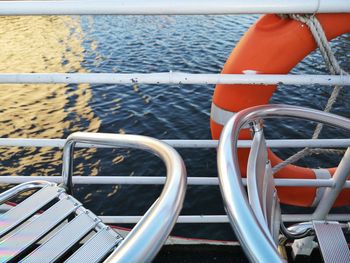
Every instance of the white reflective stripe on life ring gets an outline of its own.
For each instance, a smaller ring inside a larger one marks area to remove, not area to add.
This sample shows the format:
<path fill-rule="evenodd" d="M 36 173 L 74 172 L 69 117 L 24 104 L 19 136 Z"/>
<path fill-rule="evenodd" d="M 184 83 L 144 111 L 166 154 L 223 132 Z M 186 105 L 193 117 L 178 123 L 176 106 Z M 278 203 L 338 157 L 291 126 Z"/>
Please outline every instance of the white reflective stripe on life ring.
<path fill-rule="evenodd" d="M 312 169 L 314 172 L 317 180 L 318 179 L 331 179 L 331 175 L 329 171 L 326 169 Z M 325 189 L 325 187 L 319 187 L 316 189 L 316 193 L 315 198 L 312 204 L 312 208 L 313 207 L 317 206 L 324 193 Z"/>
<path fill-rule="evenodd" d="M 223 109 L 212 103 L 211 106 L 211 118 L 214 122 L 223 126 L 228 122 L 230 118 L 236 114 L 236 112 L 231 112 Z"/>
<path fill-rule="evenodd" d="M 231 118 L 237 113 L 235 112 L 231 112 L 223 109 L 212 103 L 211 106 L 211 120 L 220 125 L 223 126 L 228 122 L 230 118 Z M 248 123 L 247 125 L 244 125 L 243 128 L 246 129 L 250 127 Z"/>

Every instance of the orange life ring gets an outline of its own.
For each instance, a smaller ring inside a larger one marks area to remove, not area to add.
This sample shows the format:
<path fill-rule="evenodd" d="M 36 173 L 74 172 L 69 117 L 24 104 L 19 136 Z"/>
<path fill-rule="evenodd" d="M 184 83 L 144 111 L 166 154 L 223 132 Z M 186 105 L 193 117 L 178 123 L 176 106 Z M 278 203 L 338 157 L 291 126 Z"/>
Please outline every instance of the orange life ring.
<path fill-rule="evenodd" d="M 222 74 L 240 74 L 251 71 L 261 74 L 286 74 L 307 55 L 316 48 L 316 43 L 307 26 L 297 21 L 290 19 L 283 19 L 276 15 L 264 15 L 249 29 L 233 50 L 223 69 Z M 223 125 L 234 113 L 246 108 L 267 103 L 275 90 L 276 85 L 230 85 L 218 84 L 215 89 L 212 104 L 210 125 L 213 139 L 219 139 Z M 281 202 L 292 205 L 305 206 L 313 206 L 318 202 L 323 190 L 310 187 L 297 187 L 293 188 L 279 187 L 278 192 Z M 350 31 L 350 14 L 320 14 L 316 16 L 322 25 L 328 40 Z M 293 165 L 289 165 L 275 174 L 275 178 L 303 178 L 307 179 L 322 178 L 331 178 L 336 168 L 322 169 L 311 169 Z M 240 149 L 238 153 L 241 171 L 244 177 L 246 171 L 249 149 Z M 337 199 L 335 206 L 350 204 L 350 190 L 344 190 Z M 269 150 L 269 158 L 273 165 L 279 164 L 282 160 Z M 241 130 L 240 139 L 249 139 L 251 133 L 247 130 Z"/>

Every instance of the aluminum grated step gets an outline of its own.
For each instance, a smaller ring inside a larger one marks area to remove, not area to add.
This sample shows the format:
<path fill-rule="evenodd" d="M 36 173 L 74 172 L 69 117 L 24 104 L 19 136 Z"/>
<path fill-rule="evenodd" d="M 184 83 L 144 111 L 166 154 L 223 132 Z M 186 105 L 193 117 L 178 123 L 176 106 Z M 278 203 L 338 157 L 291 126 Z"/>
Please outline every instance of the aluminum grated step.
<path fill-rule="evenodd" d="M 27 263 L 42 262 L 53 262 L 58 259 L 75 244 L 81 240 L 81 238 L 96 226 L 97 222 L 90 217 L 86 213 L 82 213 L 67 224 L 57 233 L 51 238 L 35 250 L 29 255 L 19 262 Z M 61 244 L 58 247 L 57 244 Z"/>
<path fill-rule="evenodd" d="M 0 237 L 1 237 L 34 214 L 43 207 L 51 201 L 59 196 L 63 189 L 56 186 L 47 186 L 37 192 L 29 197 L 19 204 L 14 207 L 4 214 L 0 216 Z"/>
<path fill-rule="evenodd" d="M 114 231 L 108 228 L 101 229 L 94 235 L 76 252 L 64 263 L 95 263 L 99 262 L 106 257 L 111 250 L 122 240 L 121 236 L 117 235 Z"/>
<path fill-rule="evenodd" d="M 73 253 L 67 261 L 74 262 L 99 262 L 108 256 L 121 241 L 122 237 L 102 223 L 100 219 L 90 211 L 83 208 L 81 203 L 73 197 L 65 193 L 64 189 L 53 184 L 44 187 L 32 195 L 0 217 L 0 232 L 3 233 L 0 245 L 0 262 L 30 262 L 34 263 L 49 262 L 62 262 L 67 253 Z M 78 244 L 91 231 L 96 233 L 89 237 L 80 248 Z M 50 203 L 51 206 L 45 210 L 37 214 L 36 213 Z M 37 244 L 40 240 L 44 241 L 41 245 Z M 11 232 L 6 236 L 9 231 Z"/>
<path fill-rule="evenodd" d="M 345 237 L 341 228 L 338 222 L 317 221 L 313 221 L 313 225 L 315 230 L 318 241 L 323 258 L 325 263 L 336 263 L 343 262 L 341 263 L 350 262 L 350 253 Z"/>
<path fill-rule="evenodd" d="M 0 243 L 0 250 L 1 262 L 6 262 L 15 257 L 32 245 L 56 226 L 66 218 L 76 209 L 76 205 L 71 201 L 66 199 L 62 199 L 53 206 L 39 216 L 34 220 L 19 230 L 9 237 L 4 240 Z"/>

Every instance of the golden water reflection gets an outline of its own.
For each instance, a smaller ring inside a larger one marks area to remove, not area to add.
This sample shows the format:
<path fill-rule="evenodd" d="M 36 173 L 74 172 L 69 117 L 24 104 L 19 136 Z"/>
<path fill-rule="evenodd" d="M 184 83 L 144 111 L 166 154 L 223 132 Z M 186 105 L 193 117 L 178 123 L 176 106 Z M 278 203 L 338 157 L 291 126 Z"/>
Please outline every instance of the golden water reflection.
<path fill-rule="evenodd" d="M 97 131 L 100 125 L 100 121 L 96 116 L 89 105 L 92 95 L 89 85 L 49 85 L 45 84 L 35 85 L 12 85 L 2 84 L 0 88 L 0 125 L 1 137 L 44 138 L 62 138 L 73 131 Z M 0 17 L 0 73 L 27 72 L 84 72 L 81 63 L 83 59 L 83 35 L 78 18 L 70 17 L 35 17 L 26 16 L 22 17 Z M 61 152 L 56 149 L 42 148 L 28 148 L 24 149 L 14 148 L 1 148 L 0 153 L 0 175 L 26 175 L 34 170 L 29 166 L 34 165 L 36 175 L 50 175 L 57 172 L 57 166 L 61 157 Z M 92 150 L 84 150 L 85 159 L 90 158 Z M 96 162 L 92 167 L 93 173 L 97 174 Z M 83 171 L 79 168 L 78 174 Z"/>

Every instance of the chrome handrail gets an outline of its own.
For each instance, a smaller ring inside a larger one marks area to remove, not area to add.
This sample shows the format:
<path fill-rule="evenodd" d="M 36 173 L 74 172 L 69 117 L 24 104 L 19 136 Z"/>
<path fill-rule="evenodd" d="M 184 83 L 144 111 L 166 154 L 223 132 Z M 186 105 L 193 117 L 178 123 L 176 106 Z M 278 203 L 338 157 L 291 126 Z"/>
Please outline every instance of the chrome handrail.
<path fill-rule="evenodd" d="M 23 183 L 9 189 L 4 192 L 0 193 L 0 204 L 2 204 L 9 200 L 10 199 L 21 193 L 32 190 L 37 189 L 43 188 L 49 185 L 56 185 L 56 183 L 42 180 L 34 180 L 36 181 L 31 181 Z"/>
<path fill-rule="evenodd" d="M 350 120 L 336 115 L 312 109 L 283 105 L 266 105 L 249 108 L 238 113 L 230 119 L 223 129 L 220 140 L 217 159 L 218 163 L 219 180 L 221 192 L 224 200 L 224 205 L 228 215 L 231 224 L 235 231 L 237 236 L 241 242 L 242 246 L 250 260 L 254 262 L 279 262 L 284 261 L 279 255 L 274 245 L 266 235 L 258 223 L 249 204 L 244 187 L 242 183 L 237 154 L 237 142 L 240 129 L 247 124 L 253 121 L 261 119 L 281 117 L 290 117 L 306 119 L 308 120 L 322 122 L 329 125 L 350 130 Z M 341 176 L 334 178 L 336 185 L 344 182 L 344 171 Z M 332 198 L 328 198 L 328 203 L 337 196 L 338 192 L 331 189 L 332 193 Z M 319 203 L 319 207 L 324 207 L 328 208 L 327 200 Z M 344 157 L 350 154 L 348 149 Z M 350 168 L 342 168 L 342 171 Z"/>
<path fill-rule="evenodd" d="M 180 212 L 184 199 L 186 188 L 186 170 L 182 159 L 178 153 L 170 146 L 158 140 L 144 136 L 136 135 L 109 134 L 99 133 L 84 133 L 78 132 L 69 136 L 64 147 L 63 158 L 63 167 L 62 174 L 66 187 L 70 188 L 72 182 L 73 166 L 73 151 L 76 143 L 84 143 L 104 145 L 122 148 L 128 147 L 129 148 L 143 149 L 156 155 L 163 160 L 167 170 L 167 178 L 162 192 L 160 196 L 148 210 L 122 243 L 116 249 L 106 260 L 106 262 L 150 262 L 161 248 L 173 227 Z"/>

